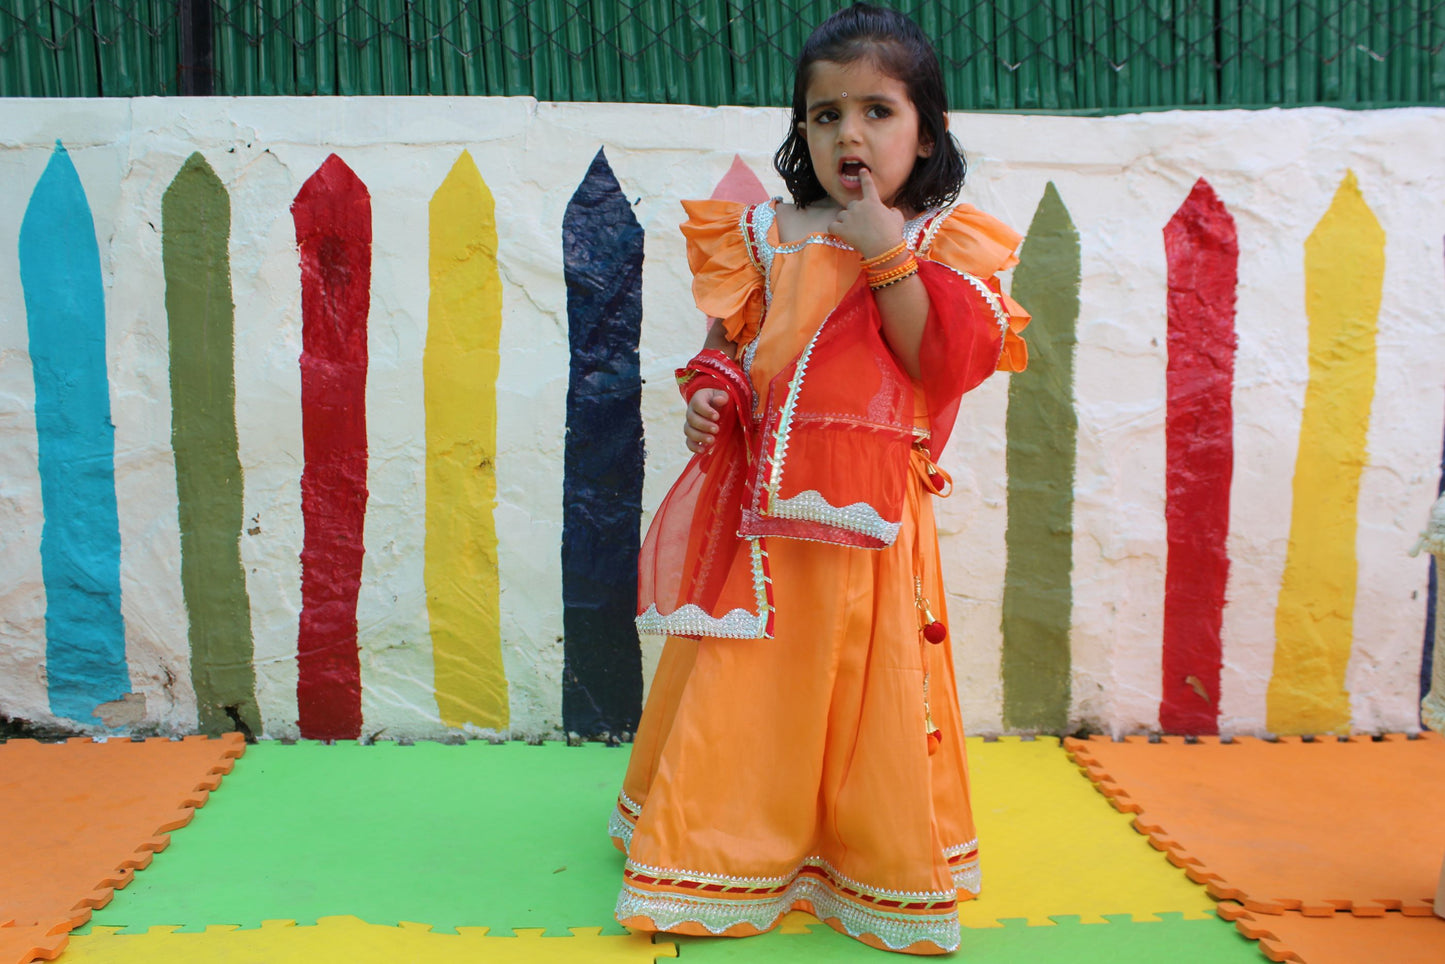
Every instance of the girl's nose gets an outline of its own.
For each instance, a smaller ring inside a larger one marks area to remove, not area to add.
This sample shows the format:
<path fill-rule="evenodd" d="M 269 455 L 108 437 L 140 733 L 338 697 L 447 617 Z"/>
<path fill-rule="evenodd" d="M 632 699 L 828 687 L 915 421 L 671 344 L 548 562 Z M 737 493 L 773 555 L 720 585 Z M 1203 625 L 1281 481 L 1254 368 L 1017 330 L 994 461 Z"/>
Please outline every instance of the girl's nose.
<path fill-rule="evenodd" d="M 851 143 L 857 140 L 858 133 L 861 129 L 859 118 L 851 114 L 845 114 L 840 120 L 838 126 L 838 136 L 840 141 Z"/>

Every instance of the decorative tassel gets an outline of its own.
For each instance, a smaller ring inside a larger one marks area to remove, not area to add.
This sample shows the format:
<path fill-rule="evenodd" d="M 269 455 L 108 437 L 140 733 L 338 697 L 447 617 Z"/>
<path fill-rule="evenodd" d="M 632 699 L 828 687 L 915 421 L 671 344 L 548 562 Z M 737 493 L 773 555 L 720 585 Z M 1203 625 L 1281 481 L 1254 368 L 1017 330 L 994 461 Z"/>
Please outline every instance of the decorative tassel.
<path fill-rule="evenodd" d="M 946 626 L 935 618 L 927 606 L 927 602 L 925 599 L 923 612 L 925 622 L 922 628 L 923 637 L 931 644 L 939 644 L 946 638 L 947 632 Z"/>
<path fill-rule="evenodd" d="M 920 644 L 920 659 L 924 668 L 923 677 L 923 705 L 925 720 L 925 731 L 927 752 L 930 757 L 937 753 L 942 743 L 941 731 L 932 718 L 929 694 L 931 674 L 929 668 L 931 658 L 927 646 Z M 920 576 L 914 575 L 915 602 L 920 614 L 920 632 L 922 639 L 931 644 L 941 643 L 947 636 L 946 626 L 934 617 L 929 607 L 928 601 L 922 596 L 922 582 Z"/>
<path fill-rule="evenodd" d="M 941 497 L 946 497 L 951 493 L 952 485 L 952 478 L 929 459 L 925 467 L 925 485 L 932 493 Z"/>
<path fill-rule="evenodd" d="M 921 614 L 920 627 L 924 639 L 933 644 L 941 643 L 946 637 L 947 633 L 947 627 L 932 614 L 928 600 L 922 596 L 921 587 L 921 578 L 915 576 L 915 603 Z"/>

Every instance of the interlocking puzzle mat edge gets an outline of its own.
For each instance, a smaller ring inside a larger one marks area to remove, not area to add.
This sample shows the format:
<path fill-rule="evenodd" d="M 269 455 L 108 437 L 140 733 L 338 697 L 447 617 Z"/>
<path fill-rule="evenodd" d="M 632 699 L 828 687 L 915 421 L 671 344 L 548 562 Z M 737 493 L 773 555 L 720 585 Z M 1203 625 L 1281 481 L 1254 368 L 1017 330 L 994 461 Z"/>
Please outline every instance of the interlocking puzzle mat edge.
<path fill-rule="evenodd" d="M 1127 745 L 1156 743 L 1171 747 L 1195 744 L 1218 746 L 1223 742 L 1218 736 L 1202 736 L 1190 739 L 1180 736 L 1165 736 L 1153 741 L 1148 736 L 1129 736 L 1118 742 L 1105 735 L 1094 735 L 1085 740 L 1069 737 L 1062 740 L 1065 750 L 1101 793 L 1121 812 L 1134 814 L 1133 826 L 1195 882 L 1204 885 L 1211 896 L 1220 901 L 1239 900 L 1248 910 L 1273 915 L 1292 910 L 1315 916 L 1323 916 L 1346 910 L 1357 916 L 1377 917 L 1396 910 L 1408 916 L 1433 916 L 1433 905 L 1429 900 L 1402 898 L 1372 899 L 1347 898 L 1323 900 L 1287 897 L 1262 897 L 1248 892 L 1214 871 L 1177 839 L 1177 831 L 1164 828 L 1110 773 L 1108 767 L 1091 751 L 1099 746 L 1121 742 Z M 1308 741 L 1298 736 L 1283 736 L 1270 741 L 1249 737 L 1234 737 L 1229 743 L 1242 746 L 1279 744 L 1285 746 L 1302 745 Z M 1414 738 L 1401 734 L 1385 734 L 1380 742 L 1443 741 L 1445 737 L 1428 731 Z M 1336 742 L 1376 742 L 1371 738 L 1350 737 Z"/>
<path fill-rule="evenodd" d="M 35 960 L 54 960 L 66 949 L 71 927 L 64 921 L 18 925 L 11 921 L 0 922 L 0 962 L 7 964 L 23 964 Z"/>
<path fill-rule="evenodd" d="M 1445 921 L 1432 914 L 1387 912 L 1377 915 L 1334 914 L 1322 916 L 1293 911 L 1256 918 L 1243 904 L 1227 901 L 1219 904 L 1219 914 L 1224 920 L 1232 921 L 1240 934 L 1258 943 L 1262 953 L 1272 961 L 1300 964 L 1350 964 L 1358 960 L 1390 960 L 1392 964 L 1433 964 L 1445 958 Z M 1388 958 L 1380 956 L 1385 950 L 1391 954 Z"/>
<path fill-rule="evenodd" d="M 175 927 L 153 927 L 140 934 L 122 935 L 119 928 L 95 926 L 88 935 L 76 935 L 62 960 L 64 964 L 184 964 L 201 959 L 216 964 L 260 960 L 276 964 L 301 964 L 321 960 L 345 960 L 355 964 L 388 964 L 400 960 L 425 960 L 432 964 L 459 964 L 478 961 L 498 964 L 638 964 L 677 956 L 677 944 L 641 933 L 603 935 L 600 928 L 569 928 L 570 937 L 544 937 L 542 928 L 516 929 L 510 934 L 493 932 L 487 928 L 458 927 L 455 934 L 433 933 L 430 925 L 408 922 L 392 925 L 370 924 L 348 914 L 321 918 L 313 925 L 300 925 L 288 920 L 263 921 L 259 928 L 243 929 L 228 925 L 211 926 L 196 933 L 182 933 Z"/>
<path fill-rule="evenodd" d="M 125 746 L 141 743 L 153 746 L 182 744 L 191 751 L 203 744 L 216 752 L 201 762 L 205 769 L 189 790 L 181 794 L 173 812 L 152 828 L 122 835 L 105 842 L 116 846 L 98 858 L 98 863 L 115 859 L 114 870 L 103 874 L 94 884 L 80 884 L 81 891 L 70 904 L 31 918 L 6 921 L 0 928 L 0 962 L 55 959 L 66 946 L 69 931 L 87 922 L 94 908 L 104 907 L 116 891 L 130 883 L 136 869 L 148 867 L 155 854 L 169 846 L 171 832 L 186 826 L 246 750 L 244 736 L 232 732 L 215 739 L 201 735 L 189 736 L 177 741 L 162 737 L 134 741 L 127 739 L 98 740 L 88 737 L 74 737 L 56 745 L 20 738 L 0 742 L 0 752 L 13 745 L 24 752 L 52 746 L 58 761 L 67 755 L 65 750 L 117 744 L 113 752 L 125 753 Z M 22 872 L 9 875 L 13 885 L 24 887 L 31 878 Z"/>
<path fill-rule="evenodd" d="M 1154 964 L 1167 954 L 1174 964 L 1261 964 L 1259 947 L 1214 915 L 1201 919 L 1185 919 L 1177 913 L 1161 913 L 1157 922 L 1137 922 L 1124 915 L 1108 915 L 1096 923 L 1087 923 L 1072 915 L 1057 915 L 1042 926 L 1011 918 L 996 928 L 964 930 L 957 958 L 970 964 L 1014 964 L 1018 961 L 1067 961 L 1071 964 Z M 702 964 L 811 964 L 822 959 L 837 964 L 873 964 L 902 957 L 886 955 L 836 932 L 811 915 L 792 911 L 776 930 L 762 935 L 735 940 L 676 936 L 680 958 Z"/>
<path fill-rule="evenodd" d="M 435 964 L 482 960 L 495 964 L 637 964 L 668 958 L 776 964 L 801 964 L 817 960 L 872 962 L 881 959 L 879 952 L 834 932 L 810 914 L 791 912 L 773 933 L 745 939 L 695 938 L 640 934 L 602 936 L 596 928 L 571 928 L 571 937 L 544 938 L 540 929 L 517 930 L 512 938 L 480 928 L 457 928 L 458 934 L 437 934 L 424 924 L 372 925 L 351 916 L 327 917 L 308 927 L 288 921 L 267 921 L 252 930 L 217 925 L 195 933 L 182 933 L 173 927 L 155 927 L 142 934 L 122 935 L 117 929 L 96 926 L 88 936 L 75 936 L 61 964 L 180 964 L 196 960 L 230 964 L 261 959 L 277 964 L 343 959 L 359 964 L 420 958 Z M 1158 923 L 1137 923 L 1115 914 L 1098 924 L 1081 923 L 1076 917 L 1059 916 L 1040 928 L 1012 919 L 996 930 L 965 932 L 963 952 L 979 964 L 1019 960 L 1019 953 L 1057 952 L 1043 959 L 1067 959 L 1077 964 L 1135 964 L 1156 960 L 1160 947 L 1175 947 L 1180 964 L 1252 964 L 1260 959 L 1257 948 L 1222 920 L 1186 920 L 1176 914 L 1163 914 Z"/>
<path fill-rule="evenodd" d="M 960 904 L 960 923 L 967 929 L 1000 927 L 1005 920 L 1025 919 L 1032 925 L 1049 926 L 1056 915 L 1078 916 L 1083 923 L 1103 923 L 1107 917 L 1128 914 L 1137 922 L 1159 921 L 1158 914 L 1180 912 L 1188 919 L 1214 918 L 1214 900 L 1130 827 L 1127 817 L 1116 812 L 1095 792 L 1055 738 L 1002 737 L 995 740 L 968 739 L 974 814 L 980 840 L 983 888 L 981 898 Z"/>

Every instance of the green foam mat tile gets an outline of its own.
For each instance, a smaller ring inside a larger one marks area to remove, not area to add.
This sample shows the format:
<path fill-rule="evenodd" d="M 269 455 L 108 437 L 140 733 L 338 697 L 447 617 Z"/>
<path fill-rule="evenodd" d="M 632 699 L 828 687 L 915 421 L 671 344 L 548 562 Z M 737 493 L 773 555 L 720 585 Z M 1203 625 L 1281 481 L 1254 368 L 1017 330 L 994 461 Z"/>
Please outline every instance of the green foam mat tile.
<path fill-rule="evenodd" d="M 1083 924 L 1073 917 L 1055 917 L 1053 926 L 1029 926 L 1022 920 L 1006 921 L 998 928 L 964 929 L 960 949 L 949 959 L 974 964 L 1160 964 L 1263 964 L 1265 959 L 1254 943 L 1243 937 L 1227 922 L 1217 919 L 1184 920 L 1179 914 L 1160 914 L 1158 921 L 1134 922 L 1126 915 L 1109 915 L 1106 923 Z M 841 964 L 880 964 L 889 959 L 884 953 L 835 932 L 810 916 L 794 913 L 777 930 L 758 936 L 738 939 L 672 936 L 665 938 L 677 944 L 679 961 L 701 964 L 815 964 L 819 961 Z"/>
<path fill-rule="evenodd" d="M 158 861 L 93 917 L 92 923 L 138 934 L 154 926 L 179 925 L 184 932 L 222 923 L 253 927 L 270 918 L 312 923 L 323 917 L 352 914 L 371 923 L 428 922 L 440 933 L 461 926 L 544 928 L 549 936 L 568 936 L 570 927 L 600 927 L 608 934 L 625 933 L 612 915 L 621 878 L 622 856 L 606 840 L 607 820 L 626 766 L 627 750 L 595 744 L 493 745 L 481 741 L 458 745 L 256 744 L 186 829 L 175 834 L 164 861 Z"/>

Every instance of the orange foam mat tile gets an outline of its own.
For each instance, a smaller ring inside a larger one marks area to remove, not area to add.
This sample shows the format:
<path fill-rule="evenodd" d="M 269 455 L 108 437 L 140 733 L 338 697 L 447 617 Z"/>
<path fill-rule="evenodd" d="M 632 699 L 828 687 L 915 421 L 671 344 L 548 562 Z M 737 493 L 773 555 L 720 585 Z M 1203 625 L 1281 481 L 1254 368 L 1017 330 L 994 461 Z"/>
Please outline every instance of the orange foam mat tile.
<path fill-rule="evenodd" d="M 36 960 L 55 960 L 66 947 L 70 928 L 68 924 L 62 921 L 18 925 L 11 921 L 2 921 L 0 925 L 0 962 L 19 964 Z"/>
<path fill-rule="evenodd" d="M 1297 909 L 1307 915 L 1327 915 L 1345 909 L 1357 916 L 1382 915 L 1393 909 L 1409 915 L 1430 914 L 1441 858 L 1445 853 L 1445 824 L 1438 819 L 1438 802 L 1445 799 L 1445 738 L 1428 733 L 1416 740 L 1394 735 L 1381 741 L 1283 738 L 1277 742 L 1240 737 L 1229 743 L 1206 737 L 1193 744 L 1172 736 L 1151 744 L 1146 738 L 1065 740 L 1066 748 L 1102 793 L 1121 811 L 1134 813 L 1134 826 L 1216 899 L 1240 901 L 1249 910 L 1271 915 Z"/>
<path fill-rule="evenodd" d="M 1304 964 L 1357 964 L 1379 962 L 1391 964 L 1439 964 L 1445 960 L 1445 920 L 1435 916 L 1410 916 L 1395 912 L 1365 917 L 1339 913 L 1324 917 L 1311 917 L 1292 911 L 1277 915 L 1255 915 L 1239 904 L 1225 901 L 1219 905 L 1219 915 L 1234 922 L 1238 931 L 1246 937 L 1258 941 L 1261 950 L 1271 961 Z"/>
<path fill-rule="evenodd" d="M 240 733 L 214 739 L 204 738 L 94 741 L 84 737 L 57 744 L 15 739 L 0 744 L 0 868 L 0 918 L 21 927 L 40 924 L 68 928 L 83 925 L 94 908 L 106 905 L 115 890 L 129 883 L 136 868 L 148 866 L 154 854 L 168 846 L 170 832 L 186 825 L 246 748 Z M 1 955 L 0 964 L 11 964 Z"/>

